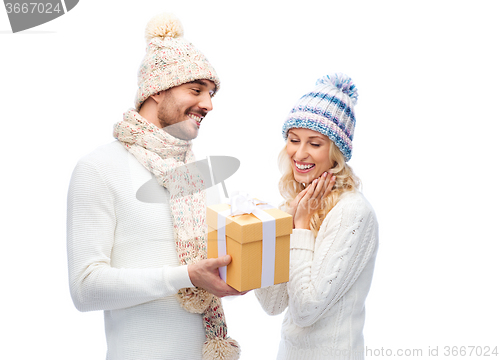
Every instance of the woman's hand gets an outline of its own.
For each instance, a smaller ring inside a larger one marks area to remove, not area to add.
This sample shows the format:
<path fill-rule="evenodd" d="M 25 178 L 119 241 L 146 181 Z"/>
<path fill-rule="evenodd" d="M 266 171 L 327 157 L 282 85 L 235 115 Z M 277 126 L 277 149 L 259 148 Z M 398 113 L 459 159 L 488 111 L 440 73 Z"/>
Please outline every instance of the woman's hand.
<path fill-rule="evenodd" d="M 334 186 L 336 177 L 326 171 L 322 176 L 316 179 L 306 187 L 303 191 L 299 193 L 291 204 L 291 208 L 289 212 L 294 218 L 294 228 L 299 229 L 310 229 L 309 223 L 312 215 L 321 205 L 322 199 L 326 197 L 332 190 Z"/>

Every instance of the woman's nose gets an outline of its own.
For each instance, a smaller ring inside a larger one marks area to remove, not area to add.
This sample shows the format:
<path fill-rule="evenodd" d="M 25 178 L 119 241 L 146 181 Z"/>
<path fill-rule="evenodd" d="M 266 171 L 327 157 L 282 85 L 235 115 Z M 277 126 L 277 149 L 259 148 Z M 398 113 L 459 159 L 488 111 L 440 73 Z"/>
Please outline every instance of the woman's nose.
<path fill-rule="evenodd" d="M 300 144 L 298 148 L 296 154 L 297 159 L 302 161 L 303 160 L 307 159 L 308 155 L 308 154 L 307 150 L 303 144 Z"/>

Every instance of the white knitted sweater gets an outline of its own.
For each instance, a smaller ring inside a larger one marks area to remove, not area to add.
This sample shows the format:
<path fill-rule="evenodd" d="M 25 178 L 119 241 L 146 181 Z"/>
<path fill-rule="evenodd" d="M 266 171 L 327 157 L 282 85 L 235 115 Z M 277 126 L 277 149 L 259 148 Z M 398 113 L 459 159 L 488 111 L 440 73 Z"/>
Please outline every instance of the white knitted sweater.
<path fill-rule="evenodd" d="M 256 295 L 265 311 L 271 315 L 279 314 L 288 308 L 282 325 L 282 336 L 277 359 L 305 359 L 309 360 L 330 359 L 363 359 L 364 347 L 363 332 L 365 309 L 365 302 L 371 283 L 378 243 L 378 225 L 374 211 L 360 192 L 350 192 L 344 194 L 338 203 L 329 213 L 322 224 L 316 238 L 311 230 L 294 229 L 291 238 L 290 269 L 290 281 L 286 283 L 256 290 Z"/>
<path fill-rule="evenodd" d="M 68 197 L 67 242 L 70 290 L 76 308 L 81 311 L 104 310 L 106 336 L 108 348 L 107 360 L 201 359 L 201 352 L 205 336 L 201 315 L 189 313 L 181 308 L 174 296 L 180 288 L 192 287 L 186 266 L 179 266 L 173 233 L 168 192 L 159 185 L 153 197 L 165 199 L 163 203 L 147 203 L 137 200 L 135 191 L 153 176 L 117 141 L 100 148 L 79 161 L 72 176 Z"/>

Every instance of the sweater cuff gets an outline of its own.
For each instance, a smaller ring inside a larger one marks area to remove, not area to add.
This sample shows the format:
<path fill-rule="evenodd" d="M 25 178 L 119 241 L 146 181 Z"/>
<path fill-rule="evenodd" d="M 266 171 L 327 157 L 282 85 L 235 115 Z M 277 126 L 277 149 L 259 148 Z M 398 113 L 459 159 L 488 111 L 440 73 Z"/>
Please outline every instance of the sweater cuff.
<path fill-rule="evenodd" d="M 298 264 L 302 264 L 312 260 L 314 255 L 314 247 L 315 239 L 314 235 L 311 230 L 301 229 L 294 229 L 291 236 L 290 241 L 290 266 L 294 267 Z"/>
<path fill-rule="evenodd" d="M 292 235 L 290 241 L 290 249 L 298 249 L 305 250 L 314 251 L 315 238 L 313 233 L 311 230 L 303 229 L 293 229 Z"/>
<path fill-rule="evenodd" d="M 188 271 L 188 265 L 183 265 L 179 266 L 164 266 L 164 277 L 166 281 L 168 287 L 172 289 L 176 292 L 180 289 L 185 288 L 190 288 L 195 286 L 191 282 Z"/>

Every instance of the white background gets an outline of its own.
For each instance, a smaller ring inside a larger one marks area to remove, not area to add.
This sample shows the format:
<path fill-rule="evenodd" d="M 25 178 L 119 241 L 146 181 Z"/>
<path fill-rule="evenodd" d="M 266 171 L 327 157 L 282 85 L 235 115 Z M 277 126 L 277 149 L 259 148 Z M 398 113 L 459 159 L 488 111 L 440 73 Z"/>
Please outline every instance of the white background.
<path fill-rule="evenodd" d="M 242 190 L 274 204 L 280 203 L 276 157 L 283 144 L 281 124 L 294 102 L 313 86 L 317 77 L 340 70 L 352 77 L 359 90 L 352 167 L 362 179 L 364 193 L 375 208 L 380 225 L 380 247 L 373 283 L 367 302 L 365 341 L 374 359 L 400 350 L 422 349 L 423 358 L 437 346 L 442 358 L 446 346 L 499 346 L 499 224 L 498 154 L 500 59 L 498 48 L 500 29 L 495 1 L 248 1 L 107 1 L 83 0 L 68 14 L 31 30 L 12 35 L 6 12 L 0 7 L 0 121 L 2 157 L 0 282 L 2 289 L 0 359 L 105 359 L 103 312 L 79 313 L 73 306 L 68 290 L 65 239 L 66 196 L 71 173 L 78 159 L 100 145 L 112 141 L 112 126 L 133 103 L 137 70 L 145 51 L 144 29 L 148 20 L 158 12 L 173 11 L 182 21 L 186 36 L 207 56 L 218 72 L 223 86 L 214 99 L 214 110 L 204 121 L 194 146 L 199 158 L 208 155 L 233 155 L 242 161 L 239 171 L 225 183 L 229 191 Z M 224 300 L 230 335 L 239 341 L 243 350 L 241 359 L 274 359 L 280 336 L 281 317 L 267 317 L 251 293 L 241 298 Z"/>

